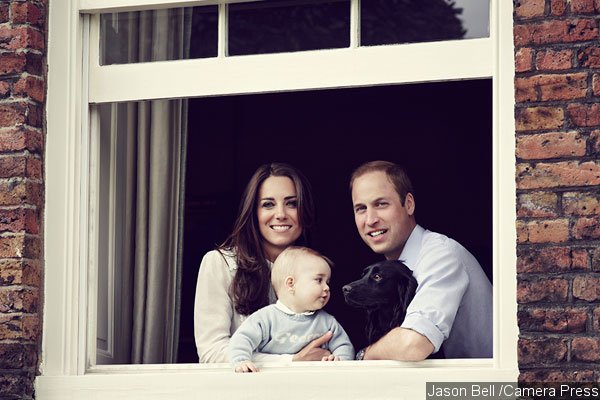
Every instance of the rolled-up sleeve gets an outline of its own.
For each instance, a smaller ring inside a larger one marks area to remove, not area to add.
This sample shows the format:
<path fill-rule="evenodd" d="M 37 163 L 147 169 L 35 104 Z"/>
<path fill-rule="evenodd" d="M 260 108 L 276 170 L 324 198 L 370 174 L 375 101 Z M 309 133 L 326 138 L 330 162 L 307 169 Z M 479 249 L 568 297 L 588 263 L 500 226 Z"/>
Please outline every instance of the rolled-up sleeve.
<path fill-rule="evenodd" d="M 469 283 L 469 279 L 459 252 L 454 249 L 450 241 L 441 238 L 438 243 L 422 256 L 413 269 L 413 274 L 417 280 L 418 286 L 415 296 L 407 309 L 407 314 L 401 326 L 415 331 L 427 337 L 434 347 L 434 353 L 439 350 L 444 340 L 448 338 L 460 303 Z"/>

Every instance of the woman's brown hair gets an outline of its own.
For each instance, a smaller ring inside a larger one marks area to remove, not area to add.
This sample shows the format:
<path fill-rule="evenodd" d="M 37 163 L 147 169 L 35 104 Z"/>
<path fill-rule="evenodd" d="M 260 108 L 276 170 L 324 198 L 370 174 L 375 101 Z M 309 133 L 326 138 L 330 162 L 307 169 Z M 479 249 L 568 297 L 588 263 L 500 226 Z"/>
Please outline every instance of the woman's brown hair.
<path fill-rule="evenodd" d="M 235 254 L 237 265 L 237 270 L 230 289 L 234 302 L 236 311 L 243 315 L 247 315 L 269 304 L 270 274 L 270 268 L 262 246 L 262 237 L 259 230 L 257 217 L 258 201 L 258 193 L 263 182 L 271 176 L 291 178 L 296 190 L 298 217 L 302 230 L 301 241 L 307 245 L 309 231 L 313 225 L 314 217 L 314 209 L 310 187 L 308 182 L 301 172 L 288 164 L 280 163 L 269 163 L 259 167 L 249 181 L 243 193 L 238 215 L 231 234 L 218 249 Z"/>

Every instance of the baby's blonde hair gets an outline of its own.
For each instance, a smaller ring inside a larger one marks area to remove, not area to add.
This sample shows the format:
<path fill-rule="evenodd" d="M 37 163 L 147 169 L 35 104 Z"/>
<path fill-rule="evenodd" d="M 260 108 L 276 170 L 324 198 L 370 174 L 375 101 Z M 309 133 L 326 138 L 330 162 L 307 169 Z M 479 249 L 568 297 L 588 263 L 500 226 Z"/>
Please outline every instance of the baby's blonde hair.
<path fill-rule="evenodd" d="M 271 283 L 278 297 L 281 289 L 285 288 L 285 279 L 289 276 L 295 276 L 296 270 L 298 264 L 297 259 L 303 256 L 313 256 L 321 258 L 328 264 L 330 268 L 333 268 L 333 264 L 331 260 L 321 254 L 317 251 L 307 247 L 295 246 L 289 246 L 279 254 L 274 263 L 271 272 Z"/>

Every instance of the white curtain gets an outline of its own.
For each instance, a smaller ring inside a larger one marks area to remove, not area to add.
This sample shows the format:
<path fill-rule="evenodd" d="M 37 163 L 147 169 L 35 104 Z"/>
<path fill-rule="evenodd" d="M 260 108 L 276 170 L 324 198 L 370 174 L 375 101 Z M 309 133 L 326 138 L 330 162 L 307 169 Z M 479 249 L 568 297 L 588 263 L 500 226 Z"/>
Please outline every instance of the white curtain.
<path fill-rule="evenodd" d="M 116 291 L 113 321 L 106 330 L 114 329 L 113 355 L 103 362 L 126 363 L 176 363 L 178 342 L 180 297 L 183 190 L 187 117 L 187 100 L 171 99 L 115 104 L 101 108 L 102 120 L 110 120 L 110 135 L 117 144 L 114 148 L 116 169 L 115 200 L 118 216 L 115 222 L 115 271 L 113 277 Z M 190 11 L 183 9 L 131 13 L 118 15 L 116 28 L 121 36 L 126 33 L 127 45 L 125 62 L 139 62 L 186 58 L 189 51 Z M 122 41 L 112 44 L 124 51 Z M 111 43 L 106 43 L 104 48 L 109 52 Z M 99 303 L 103 303 L 102 294 L 99 290 Z"/>

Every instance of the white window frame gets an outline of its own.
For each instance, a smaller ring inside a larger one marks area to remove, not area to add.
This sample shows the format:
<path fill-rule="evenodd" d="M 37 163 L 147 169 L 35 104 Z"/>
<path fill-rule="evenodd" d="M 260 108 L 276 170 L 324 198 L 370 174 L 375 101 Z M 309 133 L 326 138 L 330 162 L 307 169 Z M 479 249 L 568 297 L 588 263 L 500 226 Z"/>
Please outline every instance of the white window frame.
<path fill-rule="evenodd" d="M 46 154 L 45 281 L 41 375 L 36 380 L 36 397 L 42 399 L 94 399 L 250 398 L 273 398 L 416 399 L 425 398 L 425 381 L 517 381 L 516 229 L 514 129 L 512 2 L 491 0 L 490 38 L 388 46 L 358 47 L 354 38 L 350 48 L 292 53 L 228 57 L 221 50 L 217 58 L 105 66 L 98 65 L 98 48 L 83 45 L 98 39 L 98 13 L 224 3 L 216 0 L 50 0 L 49 15 L 47 126 Z M 88 221 L 94 212 L 95 194 L 89 192 L 95 166 L 91 164 L 89 103 L 316 89 L 479 78 L 492 77 L 494 92 L 493 144 L 493 190 L 494 358 L 487 360 L 427 360 L 417 363 L 386 361 L 275 364 L 266 366 L 258 374 L 234 374 L 228 367 L 196 364 L 93 366 L 90 333 L 95 332 L 93 304 L 95 282 L 87 262 L 94 243 L 90 239 Z M 146 85 L 153 77 L 161 77 L 161 84 Z"/>

